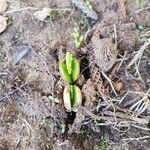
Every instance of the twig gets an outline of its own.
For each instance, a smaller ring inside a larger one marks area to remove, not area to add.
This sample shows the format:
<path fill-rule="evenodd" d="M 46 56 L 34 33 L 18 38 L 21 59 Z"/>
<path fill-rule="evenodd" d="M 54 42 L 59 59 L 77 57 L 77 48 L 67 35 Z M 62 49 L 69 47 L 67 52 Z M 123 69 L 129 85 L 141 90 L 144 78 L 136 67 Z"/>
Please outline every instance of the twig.
<path fill-rule="evenodd" d="M 116 26 L 117 25 L 113 24 L 114 29 L 114 33 L 115 43 L 115 50 L 117 50 L 117 31 Z"/>
<path fill-rule="evenodd" d="M 121 139 L 124 141 L 129 141 L 138 140 L 149 139 L 150 137 L 150 136 L 145 136 L 136 138 L 131 138 Z"/>
<path fill-rule="evenodd" d="M 110 84 L 113 91 L 116 96 L 117 96 L 117 94 L 111 81 L 103 71 L 102 70 L 102 74 L 107 80 Z"/>
<path fill-rule="evenodd" d="M 144 51 L 150 44 L 150 38 L 148 41 L 144 43 L 144 44 L 138 52 L 130 62 L 127 67 L 128 68 L 130 68 L 139 58 L 140 60 L 142 56 Z"/>
<path fill-rule="evenodd" d="M 2 14 L 8 14 L 17 12 L 21 11 L 30 10 L 38 10 L 38 8 L 32 7 L 24 7 L 26 8 L 15 9 L 17 10 L 7 11 Z M 67 8 L 50 8 L 50 10 L 55 11 L 71 11 L 71 9 Z"/>
<path fill-rule="evenodd" d="M 124 54 L 124 55 L 117 69 L 118 72 L 124 60 L 127 60 L 125 59 L 127 52 L 126 50 Z"/>
<path fill-rule="evenodd" d="M 130 110 L 136 109 L 134 111 L 137 112 L 138 114 L 140 114 L 145 111 L 146 108 L 147 109 L 149 107 L 150 104 L 150 102 L 148 98 L 147 95 L 150 92 L 150 89 L 148 90 L 147 93 L 145 93 L 145 95 L 143 96 L 143 98 L 134 104 L 130 107 Z M 145 98 L 147 101 L 145 102 Z M 143 103 L 143 104 L 142 103 Z M 142 104 L 142 105 L 141 105 Z"/>
<path fill-rule="evenodd" d="M 127 119 L 127 122 L 133 123 L 133 121 L 138 123 L 141 124 L 148 124 L 149 120 L 150 119 L 145 118 L 147 119 L 143 118 L 137 118 L 133 116 L 130 116 L 124 113 L 118 112 L 116 113 L 116 117 L 120 117 L 116 119 L 119 121 L 121 121 Z M 115 121 L 114 118 L 115 117 L 105 116 L 98 116 L 94 114 L 89 110 L 85 107 L 81 106 L 79 109 L 83 110 L 83 111 L 90 116 L 95 119 L 102 120 L 100 119 L 107 121 Z"/>
<path fill-rule="evenodd" d="M 132 126 L 139 129 L 143 130 L 150 131 L 150 129 L 148 128 L 143 127 L 135 125 L 136 124 L 131 124 L 131 126 Z"/>
<path fill-rule="evenodd" d="M 8 14 L 17 12 L 21 11 L 30 10 L 38 10 L 38 8 L 32 7 L 24 7 L 26 8 L 22 8 L 14 10 L 4 12 L 3 14 Z"/>

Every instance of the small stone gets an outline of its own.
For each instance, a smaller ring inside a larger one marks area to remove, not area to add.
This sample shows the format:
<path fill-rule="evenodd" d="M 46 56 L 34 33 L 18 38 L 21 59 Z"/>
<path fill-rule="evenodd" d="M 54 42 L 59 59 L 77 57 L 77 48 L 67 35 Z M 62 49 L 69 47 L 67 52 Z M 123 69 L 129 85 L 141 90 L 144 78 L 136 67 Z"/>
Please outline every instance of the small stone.
<path fill-rule="evenodd" d="M 116 83 L 115 86 L 115 90 L 119 92 L 120 92 L 123 86 L 123 83 L 120 81 Z"/>
<path fill-rule="evenodd" d="M 40 19 L 38 20 L 44 21 L 49 15 L 50 17 L 51 9 L 47 7 L 44 8 L 40 11 L 35 12 L 34 14 L 35 18 Z"/>
<path fill-rule="evenodd" d="M 7 20 L 8 18 L 1 15 L 0 16 L 0 33 L 1 33 L 6 29 L 7 25 Z"/>
<path fill-rule="evenodd" d="M 0 13 L 2 13 L 6 11 L 8 7 L 8 6 L 7 2 L 3 1 L 0 1 Z"/>

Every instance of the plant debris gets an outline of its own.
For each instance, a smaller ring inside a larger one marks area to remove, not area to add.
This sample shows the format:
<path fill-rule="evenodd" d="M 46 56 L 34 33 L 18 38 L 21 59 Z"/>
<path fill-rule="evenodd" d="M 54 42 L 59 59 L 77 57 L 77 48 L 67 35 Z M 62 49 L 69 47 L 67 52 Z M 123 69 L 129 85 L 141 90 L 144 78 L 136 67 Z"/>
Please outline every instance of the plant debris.
<path fill-rule="evenodd" d="M 92 19 L 97 20 L 98 18 L 98 16 L 95 11 L 91 9 L 84 4 L 85 3 L 80 0 L 71 0 L 72 3 L 77 7 L 84 13 L 86 14 L 86 16 Z"/>
<path fill-rule="evenodd" d="M 0 16 L 0 33 L 2 33 L 7 27 L 7 22 L 8 18 L 1 15 Z"/>

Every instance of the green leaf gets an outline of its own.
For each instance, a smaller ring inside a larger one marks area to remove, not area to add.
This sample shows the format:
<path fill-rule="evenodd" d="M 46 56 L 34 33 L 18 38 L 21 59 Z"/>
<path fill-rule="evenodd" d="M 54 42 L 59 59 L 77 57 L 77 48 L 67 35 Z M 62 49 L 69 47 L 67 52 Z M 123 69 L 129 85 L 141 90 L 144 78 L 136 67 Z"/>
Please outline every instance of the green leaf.
<path fill-rule="evenodd" d="M 61 75 L 64 80 L 70 84 L 72 84 L 72 80 L 71 77 L 68 72 L 66 64 L 65 65 L 64 60 L 62 60 L 61 62 L 60 60 L 59 67 L 59 68 Z"/>
<path fill-rule="evenodd" d="M 82 102 L 82 97 L 81 90 L 79 89 L 80 88 L 74 85 L 73 88 L 73 94 L 74 98 L 73 96 L 73 100 L 72 104 L 73 102 L 72 109 L 72 110 L 76 112 L 78 107 L 81 106 Z"/>
<path fill-rule="evenodd" d="M 66 64 L 69 75 L 71 75 L 72 71 L 72 66 L 73 54 L 72 54 L 68 52 L 66 54 Z"/>
<path fill-rule="evenodd" d="M 72 69 L 73 71 L 71 75 L 72 77 L 72 81 L 74 82 L 78 79 L 80 72 L 80 63 L 79 62 L 75 57 L 72 62 Z"/>

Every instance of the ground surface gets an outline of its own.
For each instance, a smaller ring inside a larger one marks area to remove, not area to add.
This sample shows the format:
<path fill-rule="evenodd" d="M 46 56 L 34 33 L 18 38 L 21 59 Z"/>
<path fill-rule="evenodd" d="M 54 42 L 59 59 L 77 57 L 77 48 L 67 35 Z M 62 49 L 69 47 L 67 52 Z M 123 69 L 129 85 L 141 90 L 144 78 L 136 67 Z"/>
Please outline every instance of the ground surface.
<path fill-rule="evenodd" d="M 150 106 L 150 22 L 150 4 L 148 0 L 125 0 L 125 4 L 123 0 L 91 0 L 91 5 L 98 16 L 96 21 L 91 19 L 84 14 L 82 8 L 77 8 L 73 6 L 69 0 L 13 0 L 8 2 L 8 10 L 1 15 L 8 17 L 7 24 L 7 28 L 0 35 L 0 150 L 53 150 L 94 150 L 118 149 L 123 150 L 148 150 L 150 143 L 150 130 L 149 126 Z M 66 51 L 70 51 L 75 54 L 81 63 L 81 75 L 76 83 L 80 88 L 82 92 L 84 101 L 82 106 L 75 115 L 66 112 L 62 101 L 62 94 L 65 84 L 61 78 L 58 68 L 58 63 L 65 55 Z M 51 14 L 43 22 L 34 17 L 34 13 L 43 9 L 45 7 L 53 8 Z M 74 28 L 79 28 L 80 34 L 86 37 L 80 48 L 76 48 L 72 35 Z"/>

